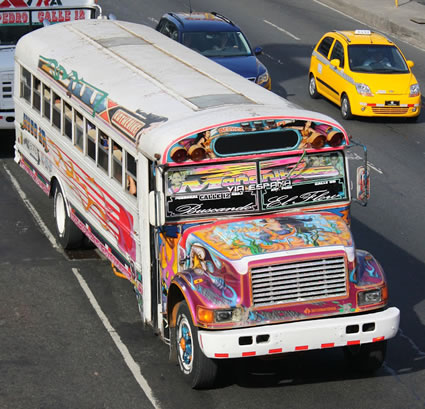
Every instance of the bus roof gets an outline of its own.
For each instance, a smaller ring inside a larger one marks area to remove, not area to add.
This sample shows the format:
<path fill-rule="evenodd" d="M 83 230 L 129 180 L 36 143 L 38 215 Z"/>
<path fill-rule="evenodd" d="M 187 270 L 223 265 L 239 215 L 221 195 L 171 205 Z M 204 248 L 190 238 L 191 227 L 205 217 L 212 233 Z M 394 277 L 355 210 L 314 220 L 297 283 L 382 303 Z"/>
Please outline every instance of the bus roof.
<path fill-rule="evenodd" d="M 273 93 L 253 83 L 145 25 L 113 20 L 87 20 L 48 26 L 22 37 L 17 46 L 16 57 L 19 62 L 30 69 L 40 68 L 43 73 L 64 86 L 64 95 L 68 89 L 68 97 L 79 99 L 88 111 L 104 120 L 104 124 L 119 130 L 150 158 L 164 156 L 169 146 L 187 135 L 219 125 L 258 118 L 276 117 L 315 120 L 342 127 L 329 117 L 302 109 Z"/>

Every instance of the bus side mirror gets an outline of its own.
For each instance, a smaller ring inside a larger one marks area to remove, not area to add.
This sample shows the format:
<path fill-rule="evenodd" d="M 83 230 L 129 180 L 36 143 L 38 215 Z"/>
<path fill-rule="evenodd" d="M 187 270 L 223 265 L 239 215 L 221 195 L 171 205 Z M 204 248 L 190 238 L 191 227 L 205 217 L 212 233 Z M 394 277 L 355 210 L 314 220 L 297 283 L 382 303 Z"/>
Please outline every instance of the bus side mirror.
<path fill-rule="evenodd" d="M 164 211 L 165 207 L 164 193 L 157 191 L 150 191 L 149 194 L 149 221 L 151 225 L 157 227 L 165 225 L 165 215 Z"/>
<path fill-rule="evenodd" d="M 357 188 L 357 192 L 356 197 L 358 202 L 365 206 L 366 206 L 368 201 L 370 197 L 370 175 L 368 171 L 364 166 L 357 167 L 357 178 L 356 182 Z"/>

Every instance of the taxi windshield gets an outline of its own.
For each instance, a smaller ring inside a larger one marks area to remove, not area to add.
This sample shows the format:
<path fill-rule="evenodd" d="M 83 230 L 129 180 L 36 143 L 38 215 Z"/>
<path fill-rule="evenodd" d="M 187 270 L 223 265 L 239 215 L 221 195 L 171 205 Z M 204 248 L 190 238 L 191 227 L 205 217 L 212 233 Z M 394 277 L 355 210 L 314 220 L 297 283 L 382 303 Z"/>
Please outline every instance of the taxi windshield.
<path fill-rule="evenodd" d="M 183 44 L 207 57 L 228 57 L 247 56 L 252 55 L 251 49 L 246 39 L 241 32 L 185 32 L 183 35 Z"/>
<path fill-rule="evenodd" d="M 257 214 L 328 203 L 340 202 L 348 199 L 348 192 L 343 152 L 339 151 L 297 155 L 244 162 L 200 165 L 170 168 L 165 174 L 166 208 L 166 215 L 169 220 L 184 218 L 210 217 L 214 215 Z"/>
<path fill-rule="evenodd" d="M 351 71 L 355 72 L 370 73 L 383 73 L 387 74 L 392 73 L 408 73 L 409 69 L 403 57 L 397 47 L 388 45 L 363 44 L 359 45 L 348 45 L 348 57 Z"/>

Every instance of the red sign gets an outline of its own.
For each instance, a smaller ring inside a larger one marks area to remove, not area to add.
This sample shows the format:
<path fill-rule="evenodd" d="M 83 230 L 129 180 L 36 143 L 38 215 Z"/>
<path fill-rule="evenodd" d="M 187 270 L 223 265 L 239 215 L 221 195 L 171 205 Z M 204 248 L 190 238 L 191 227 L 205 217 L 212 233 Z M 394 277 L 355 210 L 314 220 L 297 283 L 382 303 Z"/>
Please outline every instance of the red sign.
<path fill-rule="evenodd" d="M 33 20 L 40 22 L 41 24 L 45 19 L 52 23 L 62 22 L 74 20 L 82 20 L 86 19 L 86 11 L 88 13 L 90 11 L 82 10 L 50 10 L 48 11 L 39 11 L 33 13 L 37 13 L 37 17 Z M 89 18 L 88 14 L 87 18 Z"/>
<path fill-rule="evenodd" d="M 29 13 L 27 12 L 6 12 L 4 13 L 0 13 L 0 24 L 25 24 L 29 23 Z"/>

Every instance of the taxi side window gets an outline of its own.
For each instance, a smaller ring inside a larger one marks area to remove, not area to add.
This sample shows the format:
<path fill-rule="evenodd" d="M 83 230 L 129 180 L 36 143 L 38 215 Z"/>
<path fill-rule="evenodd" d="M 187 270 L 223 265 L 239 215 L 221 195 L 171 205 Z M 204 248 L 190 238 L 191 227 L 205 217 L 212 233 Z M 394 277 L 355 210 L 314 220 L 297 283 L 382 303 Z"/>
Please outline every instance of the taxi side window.
<path fill-rule="evenodd" d="M 321 42 L 318 47 L 317 51 L 325 57 L 327 58 L 329 53 L 329 51 L 334 40 L 332 37 L 325 37 Z"/>
<path fill-rule="evenodd" d="M 330 60 L 337 59 L 340 61 L 340 67 L 343 68 L 344 66 L 344 50 L 342 44 L 338 41 L 336 41 L 331 54 Z"/>

